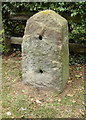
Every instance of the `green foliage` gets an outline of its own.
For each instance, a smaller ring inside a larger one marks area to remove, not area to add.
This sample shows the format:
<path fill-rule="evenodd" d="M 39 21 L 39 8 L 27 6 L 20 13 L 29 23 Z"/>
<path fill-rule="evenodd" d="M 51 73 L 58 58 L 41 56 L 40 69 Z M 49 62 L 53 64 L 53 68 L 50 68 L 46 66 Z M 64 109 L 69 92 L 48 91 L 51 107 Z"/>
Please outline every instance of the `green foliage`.
<path fill-rule="evenodd" d="M 83 54 L 78 54 L 74 55 L 70 54 L 69 59 L 69 65 L 73 65 L 77 66 L 79 64 L 85 63 L 86 61 L 86 56 Z M 82 70 L 78 67 L 76 67 L 77 70 Z"/>
<path fill-rule="evenodd" d="M 0 40 L 0 50 L 1 54 L 5 49 L 5 46 L 3 44 L 2 46 L 3 38 L 1 37 Z M 0 37 L 1 35 L 2 36 L 3 32 L 4 34 L 4 29 L 0 31 Z"/>
<path fill-rule="evenodd" d="M 70 42 L 81 43 L 82 43 L 86 42 L 85 35 L 85 19 L 86 15 L 85 14 L 85 10 L 86 2 L 57 2 L 58 3 L 52 2 L 27 2 L 29 3 L 23 2 L 9 2 L 11 3 L 7 2 L 9 3 L 3 3 L 3 8 L 2 6 L 3 12 L 2 10 L 3 14 L 3 24 L 5 31 L 5 33 L 7 36 L 15 34 L 13 35 L 16 36 L 14 35 L 18 36 L 19 35 L 23 36 L 24 29 L 25 25 L 25 22 L 17 21 L 13 21 L 9 20 L 9 16 L 11 15 L 15 15 L 19 13 L 22 14 L 29 14 L 33 13 L 33 14 L 38 12 L 42 10 L 50 9 L 55 11 L 57 12 L 68 20 L 69 24 L 69 33 L 70 31 L 69 36 Z M 75 20 L 77 17 L 78 19 L 75 22 Z M 65 14 L 66 12 L 66 16 Z"/>
<path fill-rule="evenodd" d="M 10 49 L 6 49 L 4 43 L 4 29 L 0 31 L 0 36 L 2 36 L 0 39 L 0 52 L 2 53 L 6 51 L 7 53 L 9 50 Z"/>

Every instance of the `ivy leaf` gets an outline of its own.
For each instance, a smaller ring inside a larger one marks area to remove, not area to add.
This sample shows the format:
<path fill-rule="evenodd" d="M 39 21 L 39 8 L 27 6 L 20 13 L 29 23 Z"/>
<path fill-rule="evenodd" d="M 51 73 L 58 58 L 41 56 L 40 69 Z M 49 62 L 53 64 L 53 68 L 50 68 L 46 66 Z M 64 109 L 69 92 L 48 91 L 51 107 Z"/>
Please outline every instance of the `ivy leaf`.
<path fill-rule="evenodd" d="M 71 17 L 78 15 L 77 14 L 77 12 L 73 12 L 71 15 Z"/>
<path fill-rule="evenodd" d="M 11 81 L 16 82 L 17 79 L 15 78 L 15 79 Z"/>
<path fill-rule="evenodd" d="M 34 7 L 34 12 L 36 9 L 36 7 Z"/>
<path fill-rule="evenodd" d="M 75 77 L 80 78 L 82 76 L 79 75 L 75 75 Z"/>
<path fill-rule="evenodd" d="M 4 28 L 1 32 L 0 30 L 0 35 L 4 32 Z"/>

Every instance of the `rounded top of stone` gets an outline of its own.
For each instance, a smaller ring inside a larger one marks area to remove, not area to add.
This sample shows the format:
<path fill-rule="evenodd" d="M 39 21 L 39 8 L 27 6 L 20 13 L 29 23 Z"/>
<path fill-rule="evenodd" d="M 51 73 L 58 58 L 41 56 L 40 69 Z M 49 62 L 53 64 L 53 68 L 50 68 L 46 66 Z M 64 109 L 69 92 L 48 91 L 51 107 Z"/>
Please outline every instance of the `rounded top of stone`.
<path fill-rule="evenodd" d="M 37 13 L 31 17 L 30 16 L 30 20 L 29 18 L 28 21 L 33 20 L 31 19 L 36 20 L 38 19 L 40 23 L 42 20 L 42 23 L 44 19 L 44 21 L 47 20 L 48 20 L 47 23 L 49 21 L 56 22 L 54 21 L 62 23 L 65 22 L 67 22 L 67 20 L 54 11 L 52 10 L 43 10 L 45 11 L 41 11 Z M 41 18 L 41 19 L 40 20 L 40 18 Z M 50 18 L 51 19 L 49 19 L 49 18 Z"/>
<path fill-rule="evenodd" d="M 62 29 L 62 26 L 63 28 L 66 24 L 67 26 L 67 20 L 54 11 L 52 10 L 43 10 L 45 11 L 41 11 L 37 13 L 28 19 L 25 30 L 25 34 L 31 33 L 30 30 L 33 29 L 34 26 L 34 28 L 33 32 L 35 30 L 36 31 L 38 27 L 42 27 L 43 28 L 44 26 L 45 30 L 47 28 L 51 28 L 55 30 L 56 31 L 58 31 Z"/>

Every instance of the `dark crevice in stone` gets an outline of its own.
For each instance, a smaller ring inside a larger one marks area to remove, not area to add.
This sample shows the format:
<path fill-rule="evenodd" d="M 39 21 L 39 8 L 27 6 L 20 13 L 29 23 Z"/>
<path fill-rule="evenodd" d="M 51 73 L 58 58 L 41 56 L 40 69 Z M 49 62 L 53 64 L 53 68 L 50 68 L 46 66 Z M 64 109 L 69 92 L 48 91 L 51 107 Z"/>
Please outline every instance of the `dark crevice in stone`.
<path fill-rule="evenodd" d="M 42 75 L 43 72 L 44 71 L 40 69 L 39 71 Z"/>
<path fill-rule="evenodd" d="M 39 39 L 42 40 L 42 36 L 39 35 Z"/>

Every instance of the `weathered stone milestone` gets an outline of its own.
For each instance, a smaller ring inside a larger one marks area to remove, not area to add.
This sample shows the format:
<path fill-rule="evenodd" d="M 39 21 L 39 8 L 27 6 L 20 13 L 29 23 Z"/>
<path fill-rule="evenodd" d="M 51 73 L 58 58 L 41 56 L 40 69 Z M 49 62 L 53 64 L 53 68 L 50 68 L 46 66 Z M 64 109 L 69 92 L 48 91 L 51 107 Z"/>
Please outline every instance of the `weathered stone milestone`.
<path fill-rule="evenodd" d="M 23 81 L 25 84 L 29 84 L 35 87 L 47 89 L 49 89 L 53 91 L 62 92 L 63 88 L 64 88 L 69 76 L 69 56 L 68 37 L 68 29 L 67 20 L 62 17 L 58 14 L 51 10 L 47 10 L 39 12 L 28 19 L 25 30 L 23 38 L 22 49 L 22 70 L 23 74 L 22 75 Z"/>

